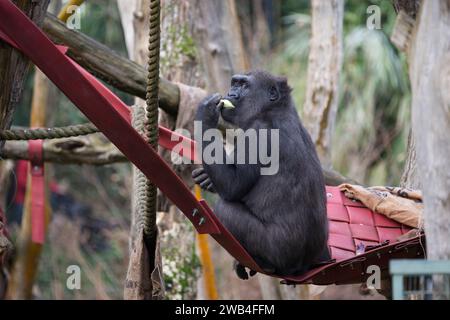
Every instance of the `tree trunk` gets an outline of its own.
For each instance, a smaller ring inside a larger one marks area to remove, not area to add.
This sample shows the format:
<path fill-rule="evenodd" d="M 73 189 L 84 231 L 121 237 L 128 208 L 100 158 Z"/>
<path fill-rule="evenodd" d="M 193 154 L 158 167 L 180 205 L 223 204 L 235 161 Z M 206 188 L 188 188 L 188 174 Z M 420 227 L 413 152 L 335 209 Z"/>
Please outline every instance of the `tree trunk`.
<path fill-rule="evenodd" d="M 2 76 L 0 79 L 0 130 L 7 129 L 11 126 L 14 109 L 21 97 L 24 83 L 29 66 L 29 60 L 16 50 L 7 45 L 0 44 L 0 72 Z M 34 1 L 22 0 L 15 0 L 14 3 L 28 15 L 36 24 L 40 25 L 44 18 L 49 4 L 49 0 Z M 0 152 L 3 147 L 5 141 L 0 141 Z M 22 296 L 24 298 L 29 296 Z"/>
<path fill-rule="evenodd" d="M 159 210 L 164 212 L 164 217 L 158 222 L 161 234 L 161 246 L 162 254 L 165 258 L 164 271 L 165 279 L 168 285 L 166 295 L 172 299 L 195 299 L 197 295 L 197 282 L 200 274 L 200 270 L 195 251 L 195 234 L 192 226 L 176 207 L 167 200 L 164 195 L 159 194 L 158 198 L 159 204 Z M 164 0 L 162 4 L 161 21 L 161 37 L 162 41 L 160 71 L 167 79 L 176 83 L 180 82 L 195 86 L 203 86 L 203 77 L 198 67 L 198 62 L 196 58 L 196 49 L 192 38 L 194 21 L 193 8 L 192 2 L 187 1 Z M 176 117 L 164 112 L 160 112 L 160 124 L 172 129 L 179 128 L 185 128 L 192 123 L 186 123 L 180 120 L 184 116 Z M 177 174 L 192 187 L 193 183 L 191 177 L 192 165 L 178 165 L 173 167 Z M 160 154 L 170 163 L 170 152 L 161 149 Z M 174 230 L 178 231 L 174 237 Z"/>
<path fill-rule="evenodd" d="M 32 297 L 32 289 L 38 272 L 39 260 L 44 245 L 32 242 L 32 224 L 31 217 L 33 208 L 31 203 L 33 195 L 32 194 L 31 175 L 29 173 L 28 178 L 21 223 L 19 236 L 17 240 L 17 248 L 16 257 L 11 275 L 11 282 L 7 292 L 10 299 L 28 299 Z M 57 88 L 51 82 L 38 68 L 35 68 L 31 109 L 30 127 L 45 127 L 51 125 L 53 119 L 51 109 L 57 104 L 58 96 Z M 48 196 L 50 173 L 48 164 L 46 164 L 44 174 L 44 207 L 45 215 L 44 230 L 46 235 L 51 219 L 51 209 L 50 200 Z M 48 10 L 54 12 L 60 11 L 60 2 L 54 2 L 49 5 Z"/>
<path fill-rule="evenodd" d="M 322 164 L 323 168 L 331 168 L 331 141 L 338 107 L 339 79 L 342 64 L 343 46 L 343 22 L 344 0 L 333 0 L 329 1 L 313 0 L 312 5 L 311 35 L 308 68 L 306 98 L 303 110 L 304 124 L 311 136 Z M 306 299 L 311 298 L 309 286 L 299 286 L 297 298 Z M 286 299 L 293 299 L 292 295 L 287 295 Z M 283 293 L 290 292 L 284 288 Z"/>
<path fill-rule="evenodd" d="M 239 22 L 236 10 L 236 5 L 234 0 L 210 0 L 208 1 L 196 0 L 192 3 L 196 11 L 196 30 L 194 37 L 197 44 L 202 44 L 197 46 L 202 65 L 205 70 L 206 79 L 207 79 L 206 87 L 208 91 L 218 91 L 223 94 L 228 91 L 230 80 L 232 75 L 237 72 L 246 72 L 249 68 L 249 62 L 243 44 Z"/>
<path fill-rule="evenodd" d="M 417 165 L 416 149 L 416 145 L 415 140 L 411 131 L 410 131 L 408 139 L 407 152 L 407 156 L 403 173 L 401 179 L 400 183 L 401 187 L 414 189 L 419 190 L 422 188 L 419 172 Z"/>
<path fill-rule="evenodd" d="M 334 0 L 328 1 L 312 0 L 312 34 L 309 57 L 306 99 L 303 109 L 305 125 L 311 135 L 321 161 L 325 167 L 331 167 L 331 140 L 338 106 L 339 78 L 342 63 L 343 37 L 343 20 L 344 0 Z"/>
<path fill-rule="evenodd" d="M 244 46 L 249 61 L 252 68 L 262 65 L 264 54 L 269 51 L 271 43 L 271 33 L 269 28 L 268 21 L 264 7 L 266 1 L 256 0 L 241 0 L 236 2 L 236 3 Z M 268 14 L 273 15 L 273 11 Z"/>
<path fill-rule="evenodd" d="M 147 191 L 141 193 L 143 186 L 148 186 L 148 180 L 142 172 L 133 166 L 132 214 L 132 223 L 130 231 L 130 257 L 124 294 L 124 299 L 161 299 L 164 295 L 164 285 L 162 275 L 162 265 L 161 256 L 159 250 L 159 240 L 157 239 L 152 243 L 145 242 L 143 238 L 144 237 L 141 217 L 145 216 L 147 209 Z M 134 39 L 126 41 L 133 44 L 133 51 L 132 56 L 139 65 L 146 65 L 148 60 L 149 24 L 150 9 L 148 1 L 128 1 L 128 5 L 133 9 L 133 20 L 130 24 L 134 26 Z M 139 133 L 144 134 L 145 114 L 146 102 L 140 98 L 136 98 L 132 116 L 133 125 Z M 157 234 L 156 216 L 154 220 L 154 225 L 149 226 L 152 233 Z M 126 18 L 130 18 L 130 15 L 122 16 L 123 23 Z M 130 29 L 128 21 L 124 30 Z M 153 219 L 150 219 L 149 223 L 153 223 Z"/>
<path fill-rule="evenodd" d="M 450 78 L 450 1 L 423 1 L 413 37 L 410 55 L 410 72 L 412 87 L 412 106 L 413 132 L 416 143 L 417 161 L 422 183 L 425 208 L 424 213 L 424 219 L 427 238 L 427 254 L 429 259 L 434 260 L 450 259 L 450 201 L 450 146 L 448 139 L 450 132 L 450 96 L 449 92 Z M 436 281 L 433 290 L 436 298 L 440 298 L 443 293 L 443 283 Z"/>
<path fill-rule="evenodd" d="M 133 22 L 133 16 L 135 11 L 136 1 L 132 0 L 133 1 L 121 0 L 117 0 L 118 7 L 120 15 L 122 27 L 128 54 L 129 59 L 134 61 L 134 40 L 135 38 Z"/>
<path fill-rule="evenodd" d="M 391 39 L 392 42 L 396 45 L 398 49 L 404 52 L 408 55 L 411 43 L 411 34 L 414 28 L 415 22 L 420 6 L 420 0 L 394 0 L 393 3 L 395 9 L 398 14 Z M 408 137 L 407 152 L 407 156 L 403 173 L 399 184 L 403 187 L 415 189 L 421 189 L 421 184 L 416 157 L 416 145 L 414 136 L 411 129 Z"/>
<path fill-rule="evenodd" d="M 196 245 L 196 239 L 207 243 L 207 238 L 196 235 L 194 228 L 188 220 L 163 194 L 159 194 L 159 210 L 165 212 L 160 224 L 162 253 L 165 258 L 166 279 L 171 285 L 167 293 L 170 299 L 213 299 L 218 293 L 208 291 L 204 284 L 210 282 L 214 284 L 214 277 L 205 279 L 198 258 L 203 266 L 208 264 L 202 259 L 210 253 L 201 250 L 209 250 L 207 245 Z M 161 74 L 170 81 L 196 87 L 204 87 L 204 75 L 199 65 L 197 54 L 198 46 L 196 46 L 193 38 L 196 21 L 193 1 L 181 0 L 163 0 L 161 25 L 162 49 Z M 173 130 L 182 128 L 192 130 L 193 119 L 188 118 L 186 123 L 185 115 L 181 114 L 177 117 L 161 111 L 160 124 Z M 194 165 L 172 165 L 173 170 L 192 188 L 194 185 L 191 176 Z M 171 151 L 161 150 L 161 155 L 171 164 Z M 178 231 L 175 237 L 173 233 L 174 229 Z"/>
<path fill-rule="evenodd" d="M 6 129 L 11 126 L 14 108 L 20 99 L 22 93 L 24 80 L 29 66 L 29 60 L 17 51 L 8 45 L 0 44 L 0 72 L 2 76 L 0 79 L 0 130 Z M 28 15 L 36 24 L 41 25 L 45 15 L 50 0 L 31 1 L 27 0 L 15 0 L 14 3 Z M 0 149 L 3 147 L 4 141 L 0 141 Z"/>
<path fill-rule="evenodd" d="M 419 11 L 421 0 L 393 0 L 393 4 L 396 11 L 398 13 L 402 10 L 408 14 L 411 18 L 415 19 Z"/>
<path fill-rule="evenodd" d="M 8 258 L 8 256 L 13 246 L 7 236 L 4 212 L 5 214 L 4 202 L 9 186 L 11 182 L 10 175 L 13 168 L 12 162 L 8 161 L 0 161 L 0 185 L 4 187 L 0 189 L 0 200 L 1 198 L 0 207 L 0 300 L 4 299 L 7 289 L 8 279 L 6 271 L 6 267 L 4 263 Z"/>

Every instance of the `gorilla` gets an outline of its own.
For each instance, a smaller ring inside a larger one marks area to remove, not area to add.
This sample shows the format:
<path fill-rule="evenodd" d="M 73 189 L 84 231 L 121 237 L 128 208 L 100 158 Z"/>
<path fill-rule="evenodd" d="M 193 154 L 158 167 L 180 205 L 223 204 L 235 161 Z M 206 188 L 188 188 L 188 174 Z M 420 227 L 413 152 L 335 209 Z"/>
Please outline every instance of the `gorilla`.
<path fill-rule="evenodd" d="M 221 96 L 217 93 L 203 100 L 198 107 L 195 120 L 202 122 L 202 133 L 209 129 L 217 128 L 220 115 L 227 122 L 244 130 L 278 129 L 279 140 L 278 171 L 274 174 L 261 174 L 261 169 L 268 165 L 259 160 L 254 163 L 227 161 L 227 157 L 236 157 L 236 151 L 227 154 L 224 149 L 224 162 L 207 164 L 203 160 L 202 167 L 192 172 L 193 180 L 204 189 L 217 193 L 220 197 L 215 206 L 215 213 L 219 219 L 255 260 L 265 273 L 283 276 L 300 274 L 310 269 L 315 265 L 330 260 L 327 244 L 328 232 L 325 185 L 320 163 L 313 142 L 301 122 L 290 94 L 291 90 L 286 78 L 274 76 L 264 71 L 255 71 L 242 75 L 234 75 L 231 80 L 231 88 L 224 98 L 231 107 L 225 107 Z M 248 279 L 247 271 L 243 265 L 235 263 L 235 271 L 241 279 Z M 201 144 L 203 150 L 213 142 L 202 139 Z M 252 146 L 247 144 L 245 151 L 247 161 Z M 269 145 L 269 153 L 274 151 Z M 257 152 L 261 151 L 258 143 Z M 250 271 L 251 276 L 256 272 Z"/>

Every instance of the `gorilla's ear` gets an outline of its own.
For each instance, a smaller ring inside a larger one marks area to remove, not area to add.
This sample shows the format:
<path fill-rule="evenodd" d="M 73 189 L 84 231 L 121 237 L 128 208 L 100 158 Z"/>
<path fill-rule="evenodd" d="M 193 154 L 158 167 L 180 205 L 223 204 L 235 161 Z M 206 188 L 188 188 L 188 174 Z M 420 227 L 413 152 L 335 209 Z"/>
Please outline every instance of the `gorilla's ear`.
<path fill-rule="evenodd" d="M 286 95 L 291 93 L 292 89 L 288 84 L 287 78 L 285 77 L 278 77 L 277 80 L 277 84 L 279 91 L 281 94 L 282 95 Z"/>

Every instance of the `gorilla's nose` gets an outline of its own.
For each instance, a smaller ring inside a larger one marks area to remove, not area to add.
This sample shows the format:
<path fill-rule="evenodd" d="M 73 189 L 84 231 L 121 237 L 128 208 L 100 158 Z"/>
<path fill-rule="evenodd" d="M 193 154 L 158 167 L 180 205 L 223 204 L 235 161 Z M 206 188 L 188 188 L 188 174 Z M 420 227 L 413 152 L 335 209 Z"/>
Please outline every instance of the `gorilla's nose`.
<path fill-rule="evenodd" d="M 228 92 L 226 96 L 225 95 L 225 99 L 230 100 L 236 100 L 240 97 L 239 96 L 237 93 L 233 92 Z"/>

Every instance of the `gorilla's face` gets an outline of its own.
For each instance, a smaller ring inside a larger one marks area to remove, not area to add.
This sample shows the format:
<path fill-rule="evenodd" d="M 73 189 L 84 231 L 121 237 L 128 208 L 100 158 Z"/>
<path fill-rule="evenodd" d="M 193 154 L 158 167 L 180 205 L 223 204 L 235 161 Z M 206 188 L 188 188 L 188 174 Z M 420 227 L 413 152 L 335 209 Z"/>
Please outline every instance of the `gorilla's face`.
<path fill-rule="evenodd" d="M 253 110 L 250 109 L 253 107 L 253 96 L 255 81 L 254 77 L 250 74 L 243 75 L 234 75 L 231 80 L 231 85 L 229 91 L 225 97 L 225 99 L 229 100 L 234 106 L 234 108 L 222 108 L 221 112 L 222 116 L 226 121 L 231 123 L 237 125 L 244 120 L 243 117 L 247 117 L 249 113 L 253 114 Z"/>
<path fill-rule="evenodd" d="M 229 91 L 224 98 L 228 100 L 233 104 L 235 108 L 221 108 L 221 114 L 223 119 L 242 128 L 244 128 L 252 122 L 252 120 L 264 113 L 279 107 L 281 100 L 284 87 L 288 88 L 287 93 L 289 94 L 290 90 L 287 85 L 286 79 L 282 78 L 274 77 L 267 73 L 262 71 L 253 72 L 241 75 L 234 75 L 231 80 L 231 86 Z"/>

